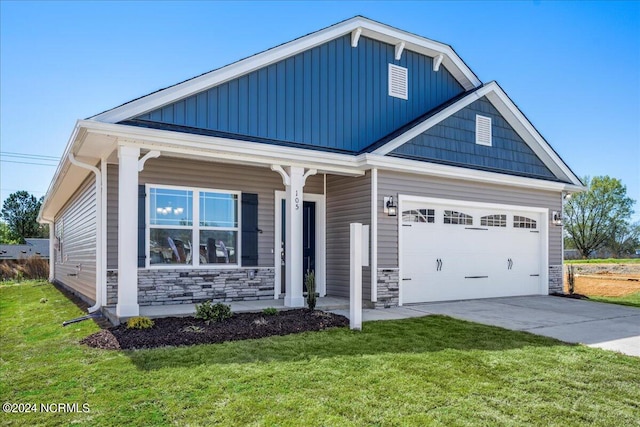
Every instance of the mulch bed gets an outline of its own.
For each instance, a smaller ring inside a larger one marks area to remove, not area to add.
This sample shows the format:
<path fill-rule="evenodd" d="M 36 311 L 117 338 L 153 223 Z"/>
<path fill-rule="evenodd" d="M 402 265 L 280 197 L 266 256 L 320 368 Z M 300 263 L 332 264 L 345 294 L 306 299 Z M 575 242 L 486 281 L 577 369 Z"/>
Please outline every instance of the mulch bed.
<path fill-rule="evenodd" d="M 173 317 L 154 319 L 154 327 L 147 329 L 127 329 L 125 324 L 102 330 L 83 339 L 81 343 L 95 348 L 106 349 L 136 349 L 218 343 L 229 341 L 252 339 L 310 331 L 318 331 L 330 328 L 348 326 L 349 322 L 344 316 L 318 311 L 313 311 L 306 309 L 296 309 L 294 310 L 281 311 L 276 315 L 267 315 L 263 313 L 235 313 L 232 317 L 221 322 L 206 324 L 203 320 L 190 317 Z"/>

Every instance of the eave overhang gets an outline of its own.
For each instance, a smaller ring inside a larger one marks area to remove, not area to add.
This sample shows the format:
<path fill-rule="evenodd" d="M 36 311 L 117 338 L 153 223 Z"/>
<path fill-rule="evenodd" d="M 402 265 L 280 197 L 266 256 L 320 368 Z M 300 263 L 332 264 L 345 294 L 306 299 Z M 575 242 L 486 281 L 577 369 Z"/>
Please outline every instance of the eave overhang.
<path fill-rule="evenodd" d="M 158 151 L 164 156 L 246 165 L 269 168 L 273 165 L 294 166 L 317 169 L 318 173 L 342 175 L 355 177 L 364 175 L 367 170 L 375 169 L 422 175 L 524 188 L 570 193 L 585 190 L 582 185 L 514 176 L 466 168 L 392 157 L 377 153 L 365 153 L 356 155 L 322 152 L 310 149 L 289 147 L 230 139 L 115 124 L 102 123 L 84 120 L 77 122 L 44 200 L 38 217 L 38 221 L 52 221 L 77 190 L 89 174 L 88 170 L 72 165 L 69 159 L 69 152 L 84 163 L 99 165 L 103 159 L 109 163 L 117 163 L 117 145 L 129 145 L 139 147 L 144 155 L 150 151 Z"/>

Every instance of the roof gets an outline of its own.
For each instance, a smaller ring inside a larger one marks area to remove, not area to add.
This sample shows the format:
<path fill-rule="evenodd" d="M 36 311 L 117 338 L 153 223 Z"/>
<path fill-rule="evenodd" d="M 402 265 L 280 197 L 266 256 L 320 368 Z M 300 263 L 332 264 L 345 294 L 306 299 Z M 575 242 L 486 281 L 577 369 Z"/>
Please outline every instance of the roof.
<path fill-rule="evenodd" d="M 248 73 L 350 33 L 354 38 L 356 34 L 394 45 L 404 44 L 404 49 L 414 51 L 434 58 L 442 55 L 442 63 L 466 91 L 482 85 L 478 78 L 457 54 L 451 46 L 398 29 L 361 16 L 356 16 L 349 19 L 233 63 L 133 100 L 107 111 L 93 116 L 88 119 L 102 122 L 115 123 L 124 121 L 182 99 Z"/>
<path fill-rule="evenodd" d="M 36 255 L 46 259 L 49 259 L 49 239 L 32 239 L 25 239 L 27 243 L 25 244 L 18 244 L 14 245 L 0 244 L 0 260 L 8 259 L 10 260 L 14 260 L 26 258 Z"/>

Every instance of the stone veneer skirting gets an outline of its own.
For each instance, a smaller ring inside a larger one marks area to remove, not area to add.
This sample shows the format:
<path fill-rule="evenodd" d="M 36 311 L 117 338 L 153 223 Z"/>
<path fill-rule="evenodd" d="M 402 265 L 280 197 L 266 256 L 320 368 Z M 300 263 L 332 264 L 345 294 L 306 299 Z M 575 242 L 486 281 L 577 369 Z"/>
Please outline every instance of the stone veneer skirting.
<path fill-rule="evenodd" d="M 216 302 L 223 302 L 265 300 L 274 298 L 275 273 L 273 268 L 259 268 L 242 268 L 226 270 L 218 269 L 195 270 L 173 269 L 138 270 L 138 304 L 142 306 L 156 305 L 201 303 L 206 300 L 212 300 Z M 118 281 L 118 270 L 107 270 L 107 305 L 117 305 Z"/>
<path fill-rule="evenodd" d="M 377 302 L 375 302 L 375 308 L 384 308 L 399 306 L 399 268 L 377 268 Z"/>
<path fill-rule="evenodd" d="M 549 291 L 548 289 L 549 294 L 556 293 L 563 293 L 563 265 L 553 265 L 549 267 L 549 273 L 548 277 L 549 285 Z"/>

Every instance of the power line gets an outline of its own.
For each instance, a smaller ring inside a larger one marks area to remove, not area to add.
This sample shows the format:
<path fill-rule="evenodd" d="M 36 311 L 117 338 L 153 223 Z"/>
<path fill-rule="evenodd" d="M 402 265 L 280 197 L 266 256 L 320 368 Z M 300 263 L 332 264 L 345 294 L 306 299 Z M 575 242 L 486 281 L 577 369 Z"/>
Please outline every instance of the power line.
<path fill-rule="evenodd" d="M 42 166 L 56 167 L 58 165 L 54 164 L 35 163 L 29 162 L 25 162 L 8 160 L 0 159 L 0 162 L 10 163 L 21 164 L 33 165 Z"/>
<path fill-rule="evenodd" d="M 44 155 L 35 154 L 27 153 L 20 153 L 12 152 L 0 151 L 0 157 L 4 156 L 9 157 L 27 158 L 32 159 L 44 160 L 59 161 L 60 159 L 59 157 Z"/>

